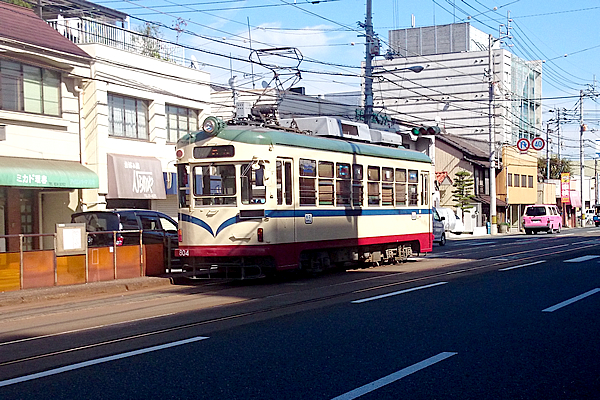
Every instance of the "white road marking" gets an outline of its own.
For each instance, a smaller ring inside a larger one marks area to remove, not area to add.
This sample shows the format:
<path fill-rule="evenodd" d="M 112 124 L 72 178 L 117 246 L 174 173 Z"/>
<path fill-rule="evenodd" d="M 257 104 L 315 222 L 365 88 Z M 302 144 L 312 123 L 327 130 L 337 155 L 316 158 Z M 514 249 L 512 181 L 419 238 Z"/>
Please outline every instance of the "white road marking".
<path fill-rule="evenodd" d="M 187 339 L 132 351 L 82 362 L 33 374 L 6 380 L 0 382 L 0 387 L 2 387 L 24 382 L 58 374 L 90 366 L 112 361 L 134 356 L 173 347 L 207 339 L 209 338 L 207 337 L 198 336 Z"/>
<path fill-rule="evenodd" d="M 571 304 L 575 302 L 583 299 L 596 293 L 600 292 L 600 288 L 596 288 L 580 295 L 567 300 L 560 303 L 551 307 L 542 310 L 542 312 L 552 312 Z"/>
<path fill-rule="evenodd" d="M 420 362 L 372 382 L 334 398 L 331 400 L 350 400 L 355 399 L 365 394 L 369 393 L 423 369 L 457 354 L 456 352 L 442 352 L 435 356 L 429 358 Z"/>
<path fill-rule="evenodd" d="M 588 255 L 586 256 L 578 257 L 573 259 L 567 260 L 566 260 L 563 262 L 575 263 L 587 261 L 593 259 L 600 257 L 600 255 Z"/>
<path fill-rule="evenodd" d="M 546 262 L 546 260 L 542 260 L 538 261 L 525 264 L 518 265 L 505 268 L 499 269 L 499 271 L 506 271 L 523 267 L 534 265 Z"/>
<path fill-rule="evenodd" d="M 423 289 L 445 284 L 449 282 L 439 282 L 433 284 L 417 287 L 389 293 L 372 297 L 351 301 L 351 303 L 357 304 L 380 299 L 393 296 L 410 292 Z"/>
<path fill-rule="evenodd" d="M 472 246 L 486 245 L 487 244 L 496 243 L 492 241 L 487 241 L 485 242 L 477 242 L 469 244 Z"/>

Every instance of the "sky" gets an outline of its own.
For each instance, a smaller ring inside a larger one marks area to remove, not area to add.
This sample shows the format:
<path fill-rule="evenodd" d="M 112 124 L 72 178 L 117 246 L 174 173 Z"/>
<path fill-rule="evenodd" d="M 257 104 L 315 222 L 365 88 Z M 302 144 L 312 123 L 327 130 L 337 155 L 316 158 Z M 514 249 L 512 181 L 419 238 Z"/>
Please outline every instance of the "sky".
<path fill-rule="evenodd" d="M 96 3 L 127 13 L 130 17 L 132 30 L 148 22 L 160 24 L 162 38 L 187 46 L 186 54 L 194 54 L 202 69 L 211 73 L 211 82 L 227 86 L 230 78 L 235 75 L 235 85 L 243 89 L 260 88 L 271 83 L 277 71 L 284 87 L 303 86 L 309 95 L 356 91 L 361 91 L 360 67 L 365 58 L 364 29 L 358 24 L 365 22 L 366 0 L 177 0 L 104 0 Z M 587 95 L 583 103 L 584 122 L 588 127 L 585 136 L 586 157 L 597 157 L 592 141 L 600 139 L 600 110 L 595 93 L 600 93 L 600 85 L 596 86 L 596 79 L 600 79 L 600 33 L 597 27 L 600 14 L 600 0 L 373 0 L 372 13 L 374 30 L 381 40 L 382 55 L 388 47 L 388 30 L 410 28 L 414 17 L 415 27 L 468 21 L 475 27 L 498 38 L 500 28 L 510 26 L 509 37 L 503 40 L 503 46 L 521 58 L 531 60 L 543 60 L 543 126 L 557 114 L 547 111 L 559 108 L 574 118 L 562 125 L 563 153 L 578 159 L 579 147 L 579 96 L 582 89 Z M 297 50 L 282 57 L 276 56 L 256 58 L 255 49 L 293 47 Z M 249 63 L 250 56 L 255 61 L 280 67 L 275 69 Z M 301 82 L 295 82 L 295 66 L 300 70 Z"/>

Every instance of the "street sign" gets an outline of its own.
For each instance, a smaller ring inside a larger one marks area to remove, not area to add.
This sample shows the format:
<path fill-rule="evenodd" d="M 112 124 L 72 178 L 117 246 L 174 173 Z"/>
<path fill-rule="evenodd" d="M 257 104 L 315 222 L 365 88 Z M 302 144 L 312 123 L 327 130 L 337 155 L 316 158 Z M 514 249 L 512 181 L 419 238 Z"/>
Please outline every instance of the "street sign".
<path fill-rule="evenodd" d="M 533 139 L 531 143 L 531 147 L 535 150 L 539 151 L 543 149 L 545 147 L 545 143 L 544 139 L 540 138 L 541 137 L 537 137 Z"/>
<path fill-rule="evenodd" d="M 520 151 L 524 152 L 528 150 L 530 146 L 530 144 L 529 140 L 525 138 L 522 138 L 517 141 L 517 147 Z"/>

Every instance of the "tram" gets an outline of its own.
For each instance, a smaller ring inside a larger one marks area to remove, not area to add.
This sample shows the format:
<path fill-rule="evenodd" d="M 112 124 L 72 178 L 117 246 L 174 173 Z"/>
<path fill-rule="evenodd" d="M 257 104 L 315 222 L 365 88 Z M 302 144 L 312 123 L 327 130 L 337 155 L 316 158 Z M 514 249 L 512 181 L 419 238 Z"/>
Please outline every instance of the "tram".
<path fill-rule="evenodd" d="M 273 126 L 229 125 L 214 117 L 207 117 L 200 131 L 181 137 L 176 147 L 179 212 L 179 245 L 176 256 L 181 258 L 186 270 L 197 278 L 224 277 L 240 279 L 254 278 L 289 270 L 322 271 L 330 267 L 353 268 L 403 261 L 415 253 L 431 252 L 433 240 L 430 197 L 433 168 L 431 160 L 426 154 L 402 148 L 369 143 L 365 141 L 318 136 Z M 343 123 L 333 121 L 333 125 L 343 127 Z"/>

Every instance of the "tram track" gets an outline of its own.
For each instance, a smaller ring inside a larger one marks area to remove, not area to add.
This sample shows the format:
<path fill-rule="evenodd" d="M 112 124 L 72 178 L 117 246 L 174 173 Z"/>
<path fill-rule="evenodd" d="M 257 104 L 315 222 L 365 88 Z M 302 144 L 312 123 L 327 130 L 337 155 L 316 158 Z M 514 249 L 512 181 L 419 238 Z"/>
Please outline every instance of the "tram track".
<path fill-rule="evenodd" d="M 322 286 L 299 287 L 295 285 L 293 291 L 257 297 L 236 303 L 234 307 L 259 305 L 259 308 L 172 326 L 167 328 L 149 331 L 127 336 L 52 351 L 48 351 L 19 358 L 10 359 L 0 362 L 0 367 L 6 367 L 38 360 L 51 358 L 86 350 L 95 349 L 139 339 L 171 334 L 204 326 L 262 316 L 272 313 L 279 315 L 285 314 L 298 307 L 302 307 L 361 294 L 414 283 L 421 283 L 427 281 L 434 281 L 441 278 L 458 277 L 462 274 L 495 269 L 503 267 L 516 261 L 521 263 L 532 260 L 541 256 L 539 247 L 535 249 L 521 250 L 501 255 L 505 258 L 518 256 L 518 259 L 497 260 L 498 255 L 491 255 L 477 259 L 459 262 L 450 266 L 446 265 L 441 272 L 429 273 L 425 271 L 419 275 L 396 281 L 360 288 L 353 287 L 333 293 L 314 296 L 314 293 L 322 293 L 324 288 L 346 287 L 363 283 L 371 283 L 379 279 L 389 279 L 411 273 L 406 271 L 372 277 L 356 279 Z M 581 242 L 562 244 L 558 246 L 546 246 L 562 249 L 551 251 L 544 251 L 544 257 L 553 256 L 599 246 L 598 239 L 592 239 Z M 25 341 L 49 340 L 57 336 L 73 335 L 96 329 L 108 328 L 129 323 L 141 323 L 152 318 L 144 318 L 139 320 L 134 320 L 47 335 L 29 337 Z M 0 346 L 7 347 L 24 342 L 23 338 L 0 343 Z M 216 294 L 227 290 L 236 288 L 226 287 L 216 291 L 213 286 L 212 294 Z M 310 297 L 295 300 L 290 298 L 303 295 L 310 295 Z M 170 313 L 154 317 L 161 318 L 174 315 Z M 233 306 L 225 305 L 217 307 L 224 310 Z M 280 301 L 287 297 L 288 301 Z"/>

